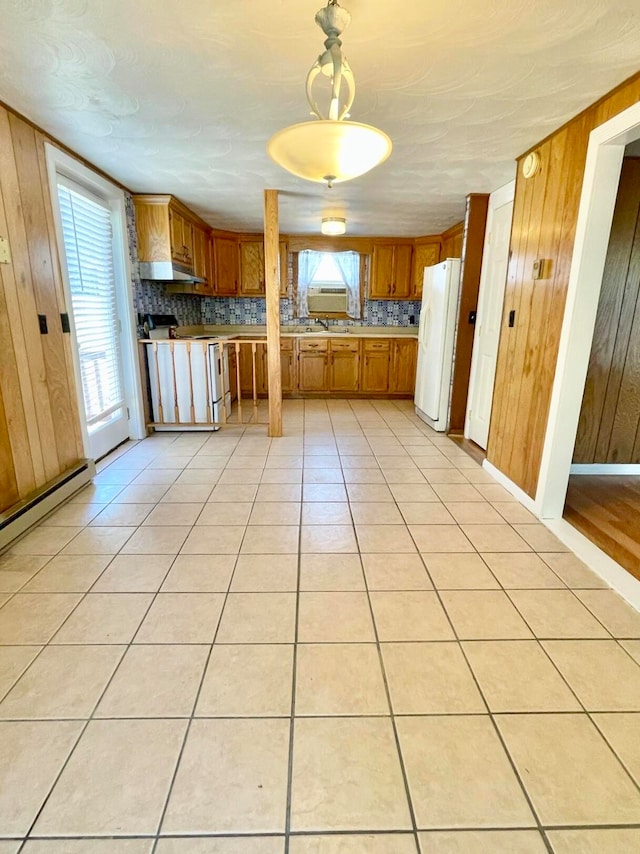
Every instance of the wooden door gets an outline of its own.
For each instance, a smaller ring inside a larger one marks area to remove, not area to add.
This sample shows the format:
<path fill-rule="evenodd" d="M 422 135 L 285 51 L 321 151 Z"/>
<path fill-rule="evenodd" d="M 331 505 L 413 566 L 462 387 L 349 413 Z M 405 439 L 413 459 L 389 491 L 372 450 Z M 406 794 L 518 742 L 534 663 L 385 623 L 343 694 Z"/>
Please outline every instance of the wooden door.
<path fill-rule="evenodd" d="M 369 294 L 370 299 L 387 299 L 392 298 L 394 274 L 394 248 L 393 244 L 377 243 L 373 246 L 371 270 L 371 276 Z"/>
<path fill-rule="evenodd" d="M 439 243 L 430 243 L 426 244 L 417 244 L 414 248 L 412 260 L 412 299 L 418 300 L 422 300 L 422 295 L 424 275 L 424 268 L 438 263 L 440 259 L 440 247 Z"/>
<path fill-rule="evenodd" d="M 384 393 L 389 391 L 390 345 L 389 340 L 374 340 L 370 341 L 364 340 L 363 345 L 363 354 L 360 387 L 360 391 L 375 393 Z"/>
<path fill-rule="evenodd" d="M 215 282 L 215 294 L 221 296 L 233 296 L 238 294 L 238 245 L 236 240 L 231 238 L 214 237 L 214 253 L 216 277 Z"/>
<path fill-rule="evenodd" d="M 265 277 L 264 246 L 262 240 L 248 240 L 240 239 L 239 244 L 239 260 L 240 268 L 239 279 L 240 283 L 239 296 L 265 296 Z"/>
<path fill-rule="evenodd" d="M 352 392 L 358 391 L 359 386 L 359 341 L 341 341 L 331 340 L 330 344 L 329 377 L 329 391 Z"/>
<path fill-rule="evenodd" d="M 403 244 L 399 244 L 394 247 L 394 278 L 392 294 L 395 299 L 409 299 L 412 295 L 412 254 L 413 250 L 411 245 Z"/>
<path fill-rule="evenodd" d="M 328 347 L 327 339 L 319 340 L 306 340 L 302 339 L 299 343 L 300 350 L 299 359 L 299 390 L 313 392 L 326 391 L 328 387 L 327 365 L 328 361 L 327 355 Z"/>
<path fill-rule="evenodd" d="M 415 389 L 417 350 L 417 341 L 413 339 L 395 339 L 392 344 L 389 392 L 413 395 Z"/>

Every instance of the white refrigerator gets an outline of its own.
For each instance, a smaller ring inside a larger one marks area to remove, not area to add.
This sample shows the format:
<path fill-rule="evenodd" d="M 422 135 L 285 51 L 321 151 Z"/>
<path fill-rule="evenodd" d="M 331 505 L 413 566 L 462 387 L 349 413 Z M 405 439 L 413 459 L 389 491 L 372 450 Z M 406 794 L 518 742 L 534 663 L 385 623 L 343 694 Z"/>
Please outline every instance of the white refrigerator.
<path fill-rule="evenodd" d="M 425 268 L 422 301 L 419 323 L 418 354 L 415 394 L 415 411 L 424 421 L 437 431 L 447 431 L 449 421 L 450 391 L 460 281 L 460 259 L 449 258 L 439 264 Z"/>

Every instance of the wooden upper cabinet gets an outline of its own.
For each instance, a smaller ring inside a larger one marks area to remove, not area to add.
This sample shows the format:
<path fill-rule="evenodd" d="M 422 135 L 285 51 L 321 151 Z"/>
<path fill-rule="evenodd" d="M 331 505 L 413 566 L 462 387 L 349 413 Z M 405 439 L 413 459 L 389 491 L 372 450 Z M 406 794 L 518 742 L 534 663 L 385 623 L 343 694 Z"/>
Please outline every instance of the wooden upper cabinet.
<path fill-rule="evenodd" d="M 421 300 L 423 287 L 424 273 L 424 268 L 439 263 L 440 259 L 440 243 L 418 243 L 414 246 L 412 264 L 412 298 L 416 300 Z"/>
<path fill-rule="evenodd" d="M 391 350 L 389 392 L 396 393 L 412 394 L 415 390 L 417 359 L 417 341 L 412 338 L 407 340 L 399 339 L 393 339 Z"/>
<path fill-rule="evenodd" d="M 265 296 L 265 277 L 264 244 L 262 238 L 248 239 L 241 238 L 238 243 L 239 249 L 239 296 Z"/>
<path fill-rule="evenodd" d="M 170 203 L 168 211 L 170 232 L 171 248 L 171 256 L 173 260 L 190 269 L 193 270 L 194 261 L 193 254 L 194 250 L 193 241 L 193 225 L 183 214 L 176 210 L 174 206 Z"/>
<path fill-rule="evenodd" d="M 239 262 L 238 242 L 235 238 L 217 237 L 213 239 L 215 271 L 215 294 L 219 296 L 234 296 L 238 294 Z"/>
<path fill-rule="evenodd" d="M 285 299 L 288 295 L 288 288 L 289 276 L 288 263 L 289 259 L 288 244 L 282 240 L 279 247 L 280 251 L 280 297 Z"/>
<path fill-rule="evenodd" d="M 411 297 L 412 290 L 411 263 L 413 247 L 408 243 L 400 244 L 378 241 L 373 244 L 369 298 L 374 299 L 407 299 Z"/>

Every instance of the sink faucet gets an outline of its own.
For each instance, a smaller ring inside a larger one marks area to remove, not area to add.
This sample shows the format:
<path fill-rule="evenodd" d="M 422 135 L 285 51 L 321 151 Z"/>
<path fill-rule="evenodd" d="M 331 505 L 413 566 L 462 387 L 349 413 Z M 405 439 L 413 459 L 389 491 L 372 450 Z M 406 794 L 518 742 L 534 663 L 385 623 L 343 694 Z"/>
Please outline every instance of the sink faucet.
<path fill-rule="evenodd" d="M 322 319 L 317 317 L 315 319 L 315 323 L 318 324 L 322 325 L 328 332 L 329 330 L 329 324 Z"/>

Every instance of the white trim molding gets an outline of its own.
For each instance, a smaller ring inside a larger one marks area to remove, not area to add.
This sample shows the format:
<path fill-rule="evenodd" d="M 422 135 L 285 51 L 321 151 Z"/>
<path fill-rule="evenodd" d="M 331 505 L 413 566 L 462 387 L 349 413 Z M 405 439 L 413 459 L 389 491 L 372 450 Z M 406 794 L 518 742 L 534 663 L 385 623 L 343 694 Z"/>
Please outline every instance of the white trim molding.
<path fill-rule="evenodd" d="M 640 476 L 640 464 L 605 464 L 596 463 L 592 464 L 572 464 L 570 470 L 570 475 L 614 476 Z"/>
<path fill-rule="evenodd" d="M 74 158 L 49 143 L 45 143 L 49 188 L 53 209 L 58 247 L 63 246 L 62 229 L 57 198 L 57 175 L 63 175 L 76 181 L 109 203 L 111 209 L 114 245 L 114 263 L 119 291 L 118 306 L 123 333 L 122 338 L 122 356 L 126 402 L 129 412 L 129 439 L 138 440 L 146 437 L 142 386 L 139 364 L 137 338 L 137 320 L 134 310 L 131 262 L 129 257 L 127 224 L 124 191 Z M 84 406 L 79 366 L 76 348 L 72 347 L 73 352 L 78 400 L 82 411 Z M 83 417 L 81 426 L 86 457 L 90 457 L 87 428 Z M 69 284 L 65 265 L 61 264 L 67 303 L 70 303 Z"/>

